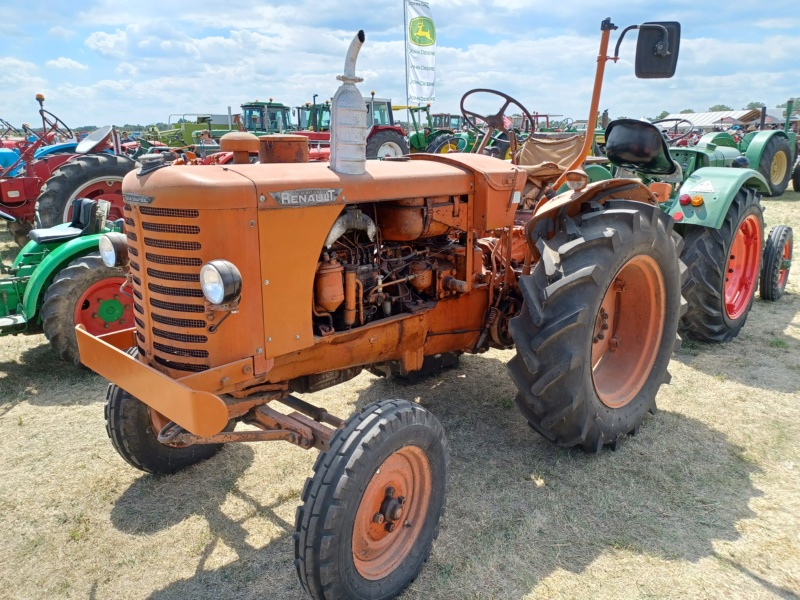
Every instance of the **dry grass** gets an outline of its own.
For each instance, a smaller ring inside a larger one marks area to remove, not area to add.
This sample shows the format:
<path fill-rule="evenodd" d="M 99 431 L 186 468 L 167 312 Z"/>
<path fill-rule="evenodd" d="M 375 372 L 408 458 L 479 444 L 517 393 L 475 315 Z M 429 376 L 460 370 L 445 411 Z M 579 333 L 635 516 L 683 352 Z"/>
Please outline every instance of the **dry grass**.
<path fill-rule="evenodd" d="M 639 436 L 628 440 L 619 451 L 590 456 L 553 447 L 527 427 L 513 405 L 514 390 L 504 366 L 511 352 L 493 352 L 463 359 L 463 368 L 419 385 L 402 387 L 365 374 L 348 384 L 309 397 L 341 416 L 368 402 L 392 397 L 414 398 L 432 410 L 446 427 L 452 450 L 452 474 L 446 519 L 431 560 L 404 597 L 413 599 L 464 598 L 791 598 L 800 594 L 800 275 L 794 272 L 788 295 L 775 305 L 756 301 L 742 336 L 725 346 L 687 343 L 671 362 L 672 384 L 659 393 L 660 413 L 646 420 Z M 0 598 L 301 598 L 294 572 L 291 533 L 300 491 L 316 454 L 279 444 L 229 446 L 216 458 L 171 478 L 146 476 L 127 466 L 110 447 L 103 425 L 104 382 L 90 373 L 76 371 L 56 361 L 42 336 L 3 338 L 0 360 Z M 769 223 L 787 222 L 800 234 L 800 194 L 788 193 L 780 200 L 765 200 Z"/>

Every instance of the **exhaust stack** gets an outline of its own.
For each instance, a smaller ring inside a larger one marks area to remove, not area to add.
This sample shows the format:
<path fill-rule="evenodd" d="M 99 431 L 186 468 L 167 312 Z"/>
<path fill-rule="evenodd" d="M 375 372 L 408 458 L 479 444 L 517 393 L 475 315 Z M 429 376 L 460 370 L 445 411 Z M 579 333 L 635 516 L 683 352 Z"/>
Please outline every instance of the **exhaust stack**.
<path fill-rule="evenodd" d="M 355 84 L 364 80 L 355 75 L 356 58 L 365 38 L 364 30 L 360 30 L 351 43 L 345 59 L 344 73 L 336 78 L 343 82 L 333 97 L 331 108 L 332 117 L 331 130 L 331 147 L 330 168 L 337 173 L 358 175 L 365 173 L 366 155 L 366 138 L 368 130 L 366 123 L 367 108 L 364 99 Z"/>

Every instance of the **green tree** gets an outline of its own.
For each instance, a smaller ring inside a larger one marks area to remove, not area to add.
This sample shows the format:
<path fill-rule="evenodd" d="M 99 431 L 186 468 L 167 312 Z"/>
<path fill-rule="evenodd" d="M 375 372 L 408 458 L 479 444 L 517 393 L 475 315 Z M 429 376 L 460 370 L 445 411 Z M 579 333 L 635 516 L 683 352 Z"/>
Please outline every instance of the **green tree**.
<path fill-rule="evenodd" d="M 662 119 L 666 117 L 670 114 L 668 111 L 664 110 L 651 120 L 658 120 Z"/>
<path fill-rule="evenodd" d="M 688 108 L 680 111 L 680 114 L 686 114 L 695 113 L 694 109 Z"/>
<path fill-rule="evenodd" d="M 709 107 L 708 111 L 710 112 L 727 111 L 732 111 L 733 109 L 732 107 L 722 104 L 718 104 L 711 107 Z"/>
<path fill-rule="evenodd" d="M 800 97 L 795 97 L 791 99 L 794 101 L 795 111 L 799 108 L 800 101 Z M 787 106 L 787 102 L 783 102 L 776 105 L 777 108 L 784 108 Z"/>
<path fill-rule="evenodd" d="M 756 101 L 757 102 L 751 102 L 747 104 L 747 106 L 742 110 L 746 110 L 759 109 L 766 106 L 766 104 L 765 103 Z"/>

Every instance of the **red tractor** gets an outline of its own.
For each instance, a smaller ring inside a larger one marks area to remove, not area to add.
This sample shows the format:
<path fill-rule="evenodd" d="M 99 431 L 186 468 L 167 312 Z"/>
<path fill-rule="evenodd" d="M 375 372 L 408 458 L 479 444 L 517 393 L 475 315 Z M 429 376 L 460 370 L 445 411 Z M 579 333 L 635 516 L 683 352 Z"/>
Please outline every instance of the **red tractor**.
<path fill-rule="evenodd" d="M 391 99 L 376 98 L 373 90 L 370 99 L 365 99 L 367 108 L 367 123 L 368 131 L 366 145 L 366 155 L 368 159 L 403 156 L 411 151 L 403 128 L 394 122 Z M 295 109 L 300 130 L 295 133 L 308 137 L 313 155 L 315 147 L 320 151 L 330 148 L 330 102 L 309 104 Z"/>
<path fill-rule="evenodd" d="M 35 138 L 32 142 L 25 139 L 16 143 L 17 149 L 2 148 L 0 156 L 0 209 L 17 220 L 9 224 L 9 229 L 21 246 L 28 242 L 27 233 L 35 226 L 44 228 L 71 221 L 71 205 L 75 198 L 103 199 L 112 202 L 110 219 L 122 217 L 121 184 L 123 177 L 135 167 L 135 160 L 122 155 L 119 136 L 112 126 L 101 127 L 78 143 L 47 144 L 58 139 L 70 140 L 75 137 L 71 129 L 52 113 L 43 109 L 44 96 L 37 94 L 43 126 L 41 134 L 26 127 L 25 132 Z"/>

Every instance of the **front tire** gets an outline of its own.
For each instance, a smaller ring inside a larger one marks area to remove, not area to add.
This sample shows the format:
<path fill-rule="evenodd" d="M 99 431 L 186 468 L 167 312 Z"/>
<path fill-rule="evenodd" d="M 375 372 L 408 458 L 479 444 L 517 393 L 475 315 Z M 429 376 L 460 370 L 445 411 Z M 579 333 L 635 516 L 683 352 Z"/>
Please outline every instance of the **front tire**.
<path fill-rule="evenodd" d="M 401 156 L 409 154 L 409 147 L 404 137 L 393 131 L 380 131 L 367 140 L 366 149 L 366 157 L 370 159 Z"/>
<path fill-rule="evenodd" d="M 673 350 L 680 342 L 676 332 L 682 306 L 680 248 L 683 240 L 672 230 L 673 220 L 655 207 L 628 201 L 612 200 L 594 212 L 585 213 L 574 219 L 576 233 L 561 232 L 541 245 L 543 256 L 530 275 L 519 279 L 524 303 L 519 315 L 509 322 L 517 353 L 507 366 L 519 391 L 515 401 L 533 429 L 560 446 L 599 452 L 606 443 L 614 446 L 626 434 L 635 433 L 648 412 L 655 412 L 655 397 L 661 385 L 669 380 L 667 368 Z"/>
<path fill-rule="evenodd" d="M 719 343 L 726 342 L 736 337 L 744 325 L 750 310 L 758 281 L 762 254 L 762 244 L 764 227 L 762 210 L 758 195 L 750 188 L 741 188 L 735 197 L 719 229 L 687 226 L 685 237 L 685 247 L 682 257 L 688 268 L 689 274 L 683 290 L 690 307 L 681 322 L 681 330 L 690 337 L 702 341 Z"/>
<path fill-rule="evenodd" d="M 313 478 L 308 479 L 302 493 L 303 505 L 297 510 L 295 540 L 295 564 L 302 587 L 314 598 L 330 600 L 342 598 L 366 600 L 388 599 L 398 596 L 416 577 L 430 554 L 444 509 L 450 457 L 444 432 L 436 417 L 421 407 L 402 399 L 368 405 L 335 433 L 328 451 L 319 455 L 315 465 Z"/>
<path fill-rule="evenodd" d="M 54 172 L 42 188 L 36 202 L 36 222 L 38 228 L 48 228 L 71 220 L 72 201 L 77 198 L 102 199 L 112 202 L 112 208 L 109 214 L 110 221 L 122 217 L 123 206 L 121 186 L 124 176 L 135 168 L 136 162 L 128 157 L 105 154 L 98 154 L 79 157 L 65 163 Z"/>
<path fill-rule="evenodd" d="M 45 293 L 41 311 L 43 331 L 60 358 L 77 366 L 81 365 L 74 326 L 81 323 L 92 336 L 115 332 L 133 326 L 133 303 L 131 297 L 121 292 L 119 288 L 126 282 L 122 268 L 112 268 L 105 266 L 97 252 L 76 259 L 58 273 Z"/>
<path fill-rule="evenodd" d="M 757 169 L 767 180 L 770 190 L 769 196 L 780 196 L 787 189 L 789 181 L 791 177 L 791 158 L 792 154 L 788 140 L 775 134 L 766 145 Z"/>
<path fill-rule="evenodd" d="M 760 295 L 762 300 L 777 301 L 783 294 L 788 281 L 793 249 L 793 233 L 791 227 L 784 225 L 777 225 L 770 230 L 764 250 L 763 263 L 760 281 Z"/>
<path fill-rule="evenodd" d="M 115 384 L 110 383 L 108 387 L 104 412 L 106 423 L 106 430 L 114 448 L 127 463 L 142 471 L 159 475 L 174 474 L 204 460 L 211 458 L 221 450 L 224 444 L 200 444 L 181 447 L 168 446 L 159 442 L 157 438 L 159 431 L 167 422 L 163 416 Z M 138 350 L 134 348 L 127 351 L 133 356 L 137 356 Z M 231 422 L 225 431 L 231 431 L 236 422 Z"/>

